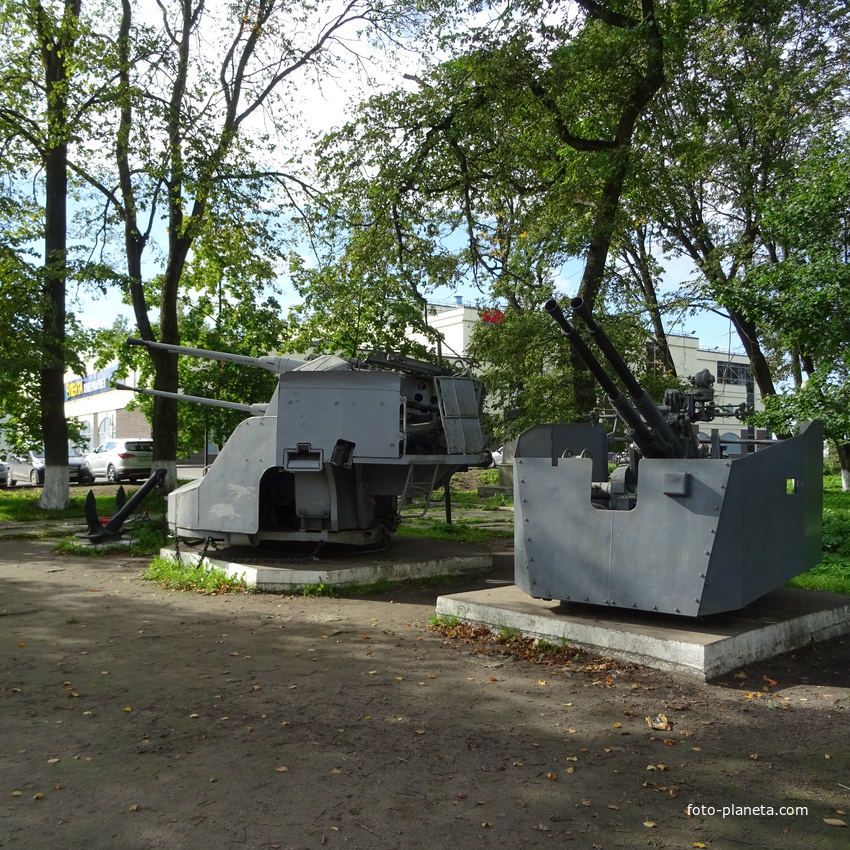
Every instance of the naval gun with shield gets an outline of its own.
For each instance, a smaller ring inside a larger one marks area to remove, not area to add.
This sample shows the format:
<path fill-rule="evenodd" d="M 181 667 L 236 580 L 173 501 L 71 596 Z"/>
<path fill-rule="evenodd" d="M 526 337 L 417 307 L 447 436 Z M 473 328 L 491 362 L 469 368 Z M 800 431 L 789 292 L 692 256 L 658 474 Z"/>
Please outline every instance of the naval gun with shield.
<path fill-rule="evenodd" d="M 376 545 L 399 526 L 399 505 L 444 486 L 455 472 L 486 464 L 484 441 L 480 418 L 484 394 L 479 381 L 432 364 L 393 354 L 380 354 L 361 360 L 324 354 L 307 359 L 276 356 L 252 357 L 132 339 L 128 343 L 198 357 L 264 368 L 279 375 L 277 386 L 269 403 L 245 405 L 154 390 L 125 389 L 240 410 L 251 415 L 239 424 L 203 477 L 174 490 L 168 497 L 168 521 L 176 536 L 217 540 L 231 545 L 318 544 L 334 543 L 360 547 Z"/>
<path fill-rule="evenodd" d="M 814 421 L 795 436 L 732 458 L 724 456 L 716 434 L 709 445 L 698 440 L 697 425 L 724 414 L 742 418 L 746 411 L 714 404 L 713 378 L 707 370 L 695 376 L 693 392 L 667 390 L 662 405 L 656 405 L 642 388 L 580 297 L 570 305 L 625 388 L 624 395 L 554 299 L 543 305 L 606 394 L 630 441 L 629 461 L 608 473 L 608 433 L 600 422 L 532 426 L 518 438 L 515 462 L 515 584 L 534 598 L 691 616 L 738 610 L 818 563 L 821 555 L 822 469 L 822 424 Z"/>

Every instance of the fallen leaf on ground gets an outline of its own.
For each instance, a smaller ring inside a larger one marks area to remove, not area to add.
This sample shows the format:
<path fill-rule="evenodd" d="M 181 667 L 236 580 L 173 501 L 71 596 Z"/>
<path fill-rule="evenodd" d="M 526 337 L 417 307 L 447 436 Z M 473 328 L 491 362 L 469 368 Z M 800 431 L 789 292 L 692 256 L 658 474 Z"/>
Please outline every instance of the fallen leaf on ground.
<path fill-rule="evenodd" d="M 643 824 L 645 827 L 652 828 L 656 827 L 657 823 L 650 821 L 644 821 Z"/>
<path fill-rule="evenodd" d="M 289 771 L 289 768 L 285 766 L 280 766 L 276 768 L 276 772 L 285 772 Z"/>
<path fill-rule="evenodd" d="M 648 716 L 645 718 L 648 726 L 652 729 L 658 731 L 668 731 L 672 729 L 672 726 L 664 714 L 660 714 L 652 717 Z"/>
<path fill-rule="evenodd" d="M 824 818 L 823 820 L 826 824 L 839 827 L 846 827 L 847 825 L 845 821 L 837 818 Z"/>

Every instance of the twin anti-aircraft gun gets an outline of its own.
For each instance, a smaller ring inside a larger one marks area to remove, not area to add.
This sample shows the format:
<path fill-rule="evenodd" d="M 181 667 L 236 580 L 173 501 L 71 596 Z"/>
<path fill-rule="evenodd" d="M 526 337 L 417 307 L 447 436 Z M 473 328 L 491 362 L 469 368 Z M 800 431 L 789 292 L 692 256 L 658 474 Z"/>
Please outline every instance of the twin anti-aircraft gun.
<path fill-rule="evenodd" d="M 625 424 L 630 442 L 629 461 L 608 474 L 608 435 L 601 423 L 536 425 L 519 436 L 515 461 L 515 583 L 532 597 L 690 616 L 738 610 L 819 562 L 821 554 L 822 468 L 822 426 L 813 422 L 798 435 L 732 458 L 724 457 L 717 436 L 708 444 L 700 443 L 695 428 L 719 415 L 742 416 L 742 410 L 715 405 L 711 374 L 699 373 L 693 392 L 668 391 L 660 407 L 648 397 L 580 298 L 570 304 L 627 390 L 627 399 L 553 299 L 544 305 L 605 392 L 611 406 Z"/>

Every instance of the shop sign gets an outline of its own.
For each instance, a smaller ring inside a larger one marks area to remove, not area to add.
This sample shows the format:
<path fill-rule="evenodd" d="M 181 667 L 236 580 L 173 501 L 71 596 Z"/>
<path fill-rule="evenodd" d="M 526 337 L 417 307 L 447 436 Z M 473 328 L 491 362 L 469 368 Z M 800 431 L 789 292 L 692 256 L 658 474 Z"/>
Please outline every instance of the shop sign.
<path fill-rule="evenodd" d="M 65 400 L 68 401 L 108 391 L 113 388 L 109 384 L 117 367 L 113 366 L 103 370 L 86 376 L 82 378 L 77 378 L 65 382 Z"/>

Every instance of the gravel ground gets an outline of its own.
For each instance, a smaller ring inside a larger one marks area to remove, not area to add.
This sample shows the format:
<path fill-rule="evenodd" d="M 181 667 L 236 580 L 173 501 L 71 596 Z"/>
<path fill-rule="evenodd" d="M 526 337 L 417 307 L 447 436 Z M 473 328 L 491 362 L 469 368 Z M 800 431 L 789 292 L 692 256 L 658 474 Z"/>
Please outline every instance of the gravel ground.
<path fill-rule="evenodd" d="M 463 634 L 450 638 L 428 627 L 437 594 L 459 590 L 412 587 L 369 599 L 298 598 L 256 594 L 212 597 L 165 591 L 139 579 L 149 559 L 85 559 L 55 555 L 49 541 L 0 539 L 0 847 L 38 850 L 296 848 L 574 847 L 579 848 L 846 848 L 850 842 L 850 776 L 848 639 L 819 644 L 704 684 L 597 659 L 561 658 L 549 666 L 527 645 L 517 655 L 491 638 Z M 478 584 L 510 581 L 512 556 L 506 544 L 495 552 L 495 570 Z M 664 714 L 672 729 L 652 730 L 645 719 Z M 750 807 L 723 817 L 723 807 Z"/>

